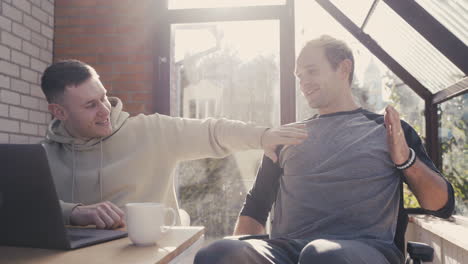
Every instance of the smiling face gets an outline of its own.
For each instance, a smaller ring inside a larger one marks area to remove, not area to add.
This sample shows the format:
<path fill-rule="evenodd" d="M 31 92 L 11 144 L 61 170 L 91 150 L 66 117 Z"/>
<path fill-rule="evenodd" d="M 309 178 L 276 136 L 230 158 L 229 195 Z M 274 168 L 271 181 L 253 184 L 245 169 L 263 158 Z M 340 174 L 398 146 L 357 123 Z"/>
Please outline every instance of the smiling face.
<path fill-rule="evenodd" d="M 308 41 L 300 53 L 296 62 L 296 75 L 300 83 L 300 88 L 310 107 L 317 109 L 320 114 L 326 114 L 335 112 L 352 110 L 359 107 L 354 101 L 351 91 L 351 86 L 354 69 L 354 58 L 351 49 L 344 42 L 329 36 L 324 35 L 319 38 Z"/>
<path fill-rule="evenodd" d="M 99 80 L 99 76 L 94 75 L 79 85 L 67 86 L 63 94 L 60 105 L 62 113 L 57 116 L 56 117 L 64 122 L 65 127 L 70 134 L 74 137 L 82 139 L 86 139 L 109 136 L 112 132 L 112 128 L 110 118 L 111 105 L 106 95 L 107 91 Z"/>
<path fill-rule="evenodd" d="M 318 109 L 329 107 L 335 103 L 340 95 L 342 88 L 342 84 L 338 70 L 333 69 L 330 63 L 326 57 L 322 47 L 305 47 L 302 51 L 297 60 L 296 69 L 296 75 L 299 80 L 301 90 L 310 107 Z"/>

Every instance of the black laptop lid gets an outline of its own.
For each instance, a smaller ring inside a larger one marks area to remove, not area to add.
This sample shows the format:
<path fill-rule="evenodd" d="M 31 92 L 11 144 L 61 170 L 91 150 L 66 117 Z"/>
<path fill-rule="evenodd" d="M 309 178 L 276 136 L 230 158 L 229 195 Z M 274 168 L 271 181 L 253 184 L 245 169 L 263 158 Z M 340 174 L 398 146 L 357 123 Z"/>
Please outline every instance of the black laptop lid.
<path fill-rule="evenodd" d="M 37 247 L 62 249 L 70 246 L 66 237 L 66 233 L 62 218 L 60 206 L 44 149 L 41 145 L 30 145 L 0 144 L 0 245 Z"/>

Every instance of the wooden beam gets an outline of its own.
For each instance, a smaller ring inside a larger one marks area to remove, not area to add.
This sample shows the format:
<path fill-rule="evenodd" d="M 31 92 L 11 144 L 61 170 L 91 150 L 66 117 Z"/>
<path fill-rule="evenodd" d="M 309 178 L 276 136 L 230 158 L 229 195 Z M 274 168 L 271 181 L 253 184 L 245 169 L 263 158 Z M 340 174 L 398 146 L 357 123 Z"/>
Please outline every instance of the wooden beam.
<path fill-rule="evenodd" d="M 287 124 L 296 121 L 296 82 L 294 74 L 295 64 L 295 45 L 294 4 L 294 0 L 287 0 L 286 6 L 283 10 L 280 21 L 280 96 L 280 111 L 281 115 L 280 120 L 281 124 Z"/>
<path fill-rule="evenodd" d="M 170 26 L 167 17 L 167 5 L 166 1 L 155 1 L 155 19 L 154 42 L 156 45 L 154 52 L 154 61 L 153 84 L 154 82 L 153 91 L 153 112 L 166 115 L 170 115 L 170 81 L 169 77 L 170 69 L 170 53 L 171 37 Z"/>
<path fill-rule="evenodd" d="M 452 98 L 468 92 L 468 77 L 466 77 L 445 89 L 438 92 L 434 95 L 432 102 L 432 104 L 439 104 Z"/>
<path fill-rule="evenodd" d="M 244 7 L 218 8 L 178 9 L 172 10 L 168 10 L 168 23 L 172 24 L 177 23 L 195 23 L 227 21 L 258 20 L 269 20 L 278 19 L 284 11 L 285 7 L 281 5 L 275 6 L 266 6 Z"/>
<path fill-rule="evenodd" d="M 439 117 L 437 113 L 437 105 L 432 104 L 432 100 L 425 100 L 425 116 L 426 138 L 426 148 L 429 156 L 437 168 L 440 170 L 442 169 L 442 161 L 440 153 L 439 134 Z"/>

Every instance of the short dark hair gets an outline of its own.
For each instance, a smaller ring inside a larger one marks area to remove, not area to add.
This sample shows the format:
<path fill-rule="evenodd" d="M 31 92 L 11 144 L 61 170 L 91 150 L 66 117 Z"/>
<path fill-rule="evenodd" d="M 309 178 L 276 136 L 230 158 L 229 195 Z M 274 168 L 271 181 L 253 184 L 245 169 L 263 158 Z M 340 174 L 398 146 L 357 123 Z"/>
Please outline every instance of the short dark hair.
<path fill-rule="evenodd" d="M 48 102 L 50 103 L 54 103 L 58 102 L 63 94 L 67 86 L 74 85 L 79 85 L 87 80 L 93 76 L 97 76 L 96 71 L 89 65 L 85 63 L 78 60 L 64 60 L 55 63 L 46 68 L 42 76 L 41 81 L 41 86 L 42 90 L 45 95 Z"/>
<path fill-rule="evenodd" d="M 309 47 L 320 47 L 324 49 L 325 56 L 331 65 L 334 71 L 343 60 L 348 59 L 351 61 L 351 69 L 348 81 L 351 85 L 353 79 L 355 62 L 352 50 L 349 47 L 345 42 L 327 35 L 323 35 L 318 38 L 311 40 L 305 44 L 303 50 Z"/>

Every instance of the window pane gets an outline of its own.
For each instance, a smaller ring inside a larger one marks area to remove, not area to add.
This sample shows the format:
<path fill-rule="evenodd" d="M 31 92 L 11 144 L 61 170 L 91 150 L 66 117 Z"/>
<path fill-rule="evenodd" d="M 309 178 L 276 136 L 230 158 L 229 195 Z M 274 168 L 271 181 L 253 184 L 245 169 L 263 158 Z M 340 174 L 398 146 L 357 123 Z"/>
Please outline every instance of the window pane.
<path fill-rule="evenodd" d="M 204 8 L 210 8 L 231 7 L 254 6 L 281 5 L 284 5 L 286 0 L 202 0 L 196 0 L 198 1 L 190 0 L 168 0 L 168 9 L 181 9 Z"/>
<path fill-rule="evenodd" d="M 358 1 L 340 0 L 332 0 L 331 2 L 338 8 L 347 16 L 359 27 L 361 27 L 370 9 L 374 0 L 362 0 Z"/>
<path fill-rule="evenodd" d="M 416 0 L 416 2 L 424 8 L 442 24 L 468 46 L 468 1 L 464 0 L 457 1 L 453 0 L 447 0 L 443 1 L 437 0 Z"/>
<path fill-rule="evenodd" d="M 420 82 L 434 93 L 443 89 L 456 82 L 464 76 L 463 72 L 454 65 L 441 53 L 383 2 L 379 2 L 364 31 L 370 35 L 385 50 Z"/>
<path fill-rule="evenodd" d="M 456 198 L 456 214 L 468 216 L 468 94 L 464 94 L 441 104 L 440 105 L 440 124 L 439 133 L 440 145 L 442 157 L 443 173 L 454 186 Z"/>
<path fill-rule="evenodd" d="M 171 62 L 171 115 L 196 118 L 221 117 L 255 123 L 267 126 L 279 126 L 279 21 L 237 21 L 231 22 L 192 24 L 181 24 L 172 26 L 172 37 L 174 41 Z M 247 191 L 251 188 L 263 151 L 253 150 L 235 154 L 223 159 L 206 159 L 181 163 L 177 172 L 180 206 L 190 214 L 193 224 L 206 226 L 207 239 L 215 239 L 232 234 L 233 228 Z"/>

